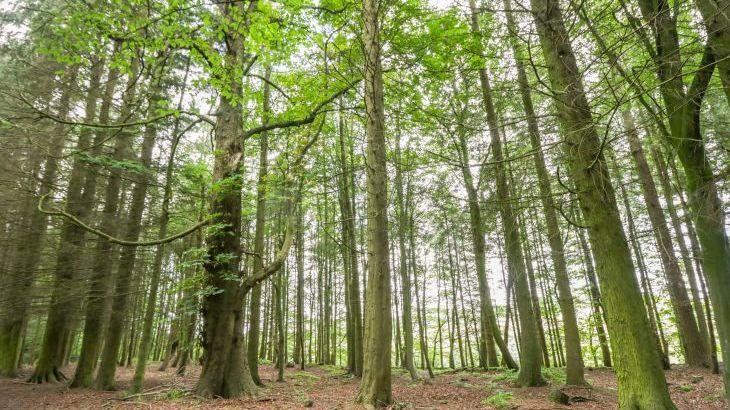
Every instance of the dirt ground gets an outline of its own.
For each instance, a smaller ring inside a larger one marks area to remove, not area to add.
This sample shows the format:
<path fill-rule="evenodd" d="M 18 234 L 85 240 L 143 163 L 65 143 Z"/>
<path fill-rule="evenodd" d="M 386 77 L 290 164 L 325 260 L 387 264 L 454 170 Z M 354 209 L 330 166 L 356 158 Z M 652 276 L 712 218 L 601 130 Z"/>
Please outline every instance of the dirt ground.
<path fill-rule="evenodd" d="M 159 373 L 153 363 L 148 369 L 145 394 L 129 398 L 124 391 L 129 385 L 133 370 L 126 368 L 117 369 L 118 392 L 102 392 L 86 389 L 69 389 L 63 384 L 29 384 L 24 381 L 31 369 L 26 369 L 20 378 L 12 379 L 0 379 L 0 409 L 171 409 L 294 409 L 307 407 L 332 410 L 362 409 L 353 403 L 358 387 L 358 380 L 345 375 L 342 369 L 328 366 L 309 367 L 304 371 L 287 367 L 284 383 L 275 383 L 275 370 L 269 365 L 261 365 L 261 376 L 266 386 L 260 390 L 257 398 L 244 400 L 206 400 L 190 394 L 200 369 L 193 366 L 185 377 L 175 376 L 175 368 Z M 513 373 L 501 371 L 479 372 L 446 372 L 427 383 L 411 381 L 409 377 L 398 369 L 394 369 L 393 384 L 394 409 L 616 409 L 616 381 L 611 369 L 586 370 L 587 378 L 593 389 L 571 388 L 562 389 L 570 396 L 582 401 L 572 403 L 568 406 L 552 403 L 549 398 L 551 391 L 560 385 L 560 371 L 548 370 L 545 374 L 551 381 L 546 387 L 520 389 L 510 387 Z M 712 374 L 708 371 L 678 367 L 666 372 L 672 398 L 679 409 L 726 409 L 721 376 Z M 66 375 L 73 375 L 73 365 L 63 370 Z"/>

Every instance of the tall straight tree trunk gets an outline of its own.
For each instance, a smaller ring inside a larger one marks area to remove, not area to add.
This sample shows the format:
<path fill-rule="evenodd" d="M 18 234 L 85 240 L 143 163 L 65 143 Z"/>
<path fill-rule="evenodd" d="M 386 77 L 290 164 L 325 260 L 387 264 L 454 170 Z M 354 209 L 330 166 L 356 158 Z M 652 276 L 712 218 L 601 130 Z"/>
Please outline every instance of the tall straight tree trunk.
<path fill-rule="evenodd" d="M 254 238 L 254 251 L 253 272 L 260 272 L 264 265 L 263 258 L 265 250 L 264 238 L 266 221 L 266 208 L 268 161 L 268 136 L 265 132 L 260 135 L 259 171 L 257 186 L 256 209 L 256 220 Z M 250 317 L 248 335 L 247 357 L 251 376 L 257 385 L 264 386 L 258 374 L 258 359 L 259 353 L 261 293 L 262 284 L 258 284 L 252 289 L 250 297 Z M 264 98 L 262 124 L 267 124 L 270 111 L 270 89 L 269 82 L 265 81 L 263 85 L 264 91 Z M 270 68 L 266 67 L 265 78 L 270 77 Z"/>
<path fill-rule="evenodd" d="M 725 228 L 725 210 L 719 195 L 712 168 L 708 158 L 700 126 L 700 113 L 703 97 L 709 83 L 717 59 L 727 60 L 724 55 L 717 56 L 713 54 L 713 47 L 706 47 L 699 68 L 695 74 L 689 87 L 685 86 L 676 16 L 672 16 L 667 2 L 657 2 L 649 0 L 640 0 L 639 4 L 645 20 L 654 33 L 657 52 L 654 59 L 662 97 L 668 114 L 671 136 L 664 135 L 666 142 L 673 147 L 684 168 L 690 207 L 703 255 L 703 269 L 707 279 L 710 297 L 715 314 L 718 334 L 724 363 L 730 363 L 730 266 L 730 244 Z M 725 366 L 723 372 L 726 395 L 730 394 L 730 366 Z"/>
<path fill-rule="evenodd" d="M 125 319 L 129 311 L 129 296 L 132 292 L 133 276 L 137 259 L 137 247 L 128 246 L 121 249 L 119 264 L 114 291 L 110 319 L 100 363 L 94 387 L 104 390 L 115 389 L 116 360 L 121 342 Z M 151 167 L 153 151 L 157 137 L 157 124 L 151 123 L 145 125 L 145 130 L 140 152 L 139 161 L 144 170 L 136 176 L 137 180 L 132 191 L 132 196 L 123 238 L 130 241 L 137 241 L 141 231 L 143 214 L 150 181 L 150 174 L 146 171 Z M 156 67 L 150 80 L 154 83 L 150 86 L 150 96 L 148 113 L 154 111 L 162 97 L 161 83 L 165 70 L 163 66 L 165 62 L 159 61 L 160 67 Z M 129 346 L 130 354 L 133 346 Z M 132 337 L 137 333 L 133 330 Z"/>
<path fill-rule="evenodd" d="M 616 200 L 598 135 L 584 90 L 581 76 L 557 0 L 531 0 L 532 10 L 552 89 L 561 91 L 553 96 L 565 136 L 563 143 L 570 176 L 578 193 L 579 203 L 585 219 L 602 289 L 602 295 L 607 309 L 608 327 L 611 340 L 619 389 L 619 408 L 624 409 L 640 410 L 657 409 L 676 409 L 671 401 L 658 354 L 647 341 L 652 337 L 635 274 L 626 237 L 623 231 Z"/>
<path fill-rule="evenodd" d="M 94 374 L 102 347 L 106 326 L 108 298 L 114 260 L 112 256 L 113 246 L 106 238 L 100 237 L 96 239 L 96 248 L 93 252 L 94 260 L 89 289 L 86 296 L 85 319 L 79 361 L 71 385 L 73 387 L 91 387 L 94 380 Z M 118 214 L 123 207 L 122 169 L 112 167 L 104 192 L 104 205 L 99 229 L 110 235 L 116 236 L 118 228 Z M 104 125 L 109 122 L 109 110 L 113 103 L 113 99 L 119 73 L 117 69 L 111 68 L 109 74 L 100 111 L 99 122 Z M 130 84 L 125 91 L 119 121 L 123 122 L 130 116 L 137 89 L 134 82 L 138 72 L 138 63 L 136 58 L 132 63 L 132 71 L 128 77 Z M 121 162 L 125 157 L 130 135 L 123 131 L 116 135 L 113 155 L 113 159 Z M 88 210 L 83 211 L 83 215 L 89 215 L 95 197 L 91 193 L 96 190 L 96 176 L 91 169 L 85 180 L 84 194 L 85 200 L 89 201 Z M 75 233 L 75 240 L 83 241 L 85 232 L 69 222 L 70 227 Z M 98 132 L 94 144 L 103 142 L 103 138 L 108 138 L 110 133 Z M 69 259 L 77 257 L 75 253 L 67 255 Z M 101 152 L 91 152 L 97 155 Z"/>
<path fill-rule="evenodd" d="M 606 320 L 605 308 L 602 302 L 598 282 L 595 273 L 595 269 L 591 251 L 584 233 L 584 229 L 578 227 L 576 231 L 581 251 L 582 259 L 585 271 L 585 275 L 592 307 L 594 320 L 594 324 L 602 353 L 602 362 L 604 367 L 612 367 L 612 361 L 609 344 L 604 324 Z M 574 220 L 579 221 L 576 217 L 578 213 L 573 209 L 572 215 Z"/>
<path fill-rule="evenodd" d="M 700 335 L 712 360 L 716 362 L 716 356 L 711 346 L 708 328 L 708 322 L 703 309 L 703 301 L 700 296 L 699 286 L 697 282 L 698 274 L 695 270 L 691 255 L 686 243 L 685 236 L 682 229 L 682 224 L 674 204 L 673 192 L 665 161 L 659 149 L 655 146 L 651 152 L 653 161 L 659 178 L 663 196 L 680 251 L 684 268 L 688 278 L 694 306 L 694 310 L 700 332 Z"/>
<path fill-rule="evenodd" d="M 295 341 L 294 354 L 294 363 L 301 365 L 301 370 L 303 370 L 305 361 L 304 346 L 304 254 L 304 208 L 300 206 L 298 217 L 296 243 L 296 257 L 297 283 L 296 296 L 297 302 Z"/>
<path fill-rule="evenodd" d="M 509 368 L 514 369 L 518 367 L 500 333 L 491 297 L 491 292 L 486 275 L 486 261 L 485 257 L 486 247 L 484 236 L 481 209 L 477 192 L 469 164 L 469 158 L 465 138 L 461 132 L 458 141 L 461 160 L 461 173 L 467 193 L 467 197 L 471 228 L 472 241 L 480 298 L 480 328 L 481 338 L 479 346 L 481 367 L 497 367 L 498 363 L 494 345 L 489 341 L 494 340 L 502 355 L 503 360 Z"/>
<path fill-rule="evenodd" d="M 691 366 L 709 366 L 707 345 L 701 337 L 692 307 L 673 247 L 673 243 L 659 199 L 656 187 L 634 123 L 630 109 L 626 109 L 622 113 L 626 134 L 642 188 L 643 198 L 646 205 L 664 270 L 667 278 L 667 285 L 677 321 L 678 328 L 681 337 L 684 356 L 687 364 Z"/>
<path fill-rule="evenodd" d="M 501 138 L 499 131 L 496 112 L 493 104 L 491 87 L 486 69 L 482 67 L 479 70 L 479 77 L 483 107 L 486 113 L 489 130 L 492 154 L 495 165 L 496 191 L 498 200 L 500 204 L 500 213 L 505 239 L 505 246 L 509 271 L 514 280 L 514 289 L 522 332 L 520 341 L 521 349 L 519 373 L 517 383 L 524 387 L 539 386 L 545 384 L 540 368 L 541 364 L 539 337 L 534 310 L 532 305 L 531 298 L 517 218 L 512 207 L 504 161 L 504 157 Z M 479 14 L 474 0 L 470 0 L 471 20 L 471 30 L 473 34 L 480 35 L 480 30 L 478 20 Z M 483 54 L 479 46 L 479 55 Z"/>
<path fill-rule="evenodd" d="M 557 218 L 550 181 L 540 140 L 540 133 L 532 99 L 529 82 L 522 60 L 523 55 L 517 35 L 517 28 L 509 2 L 505 2 L 505 6 L 507 21 L 518 76 L 518 83 L 526 118 L 531 147 L 534 151 L 533 158 L 535 169 L 537 173 L 541 202 L 547 230 L 548 241 L 550 248 L 558 293 L 558 301 L 563 319 L 563 329 L 565 336 L 566 360 L 566 384 L 573 385 L 583 385 L 587 384 L 584 377 L 584 365 L 581 353 L 580 338 L 570 282 L 567 272 L 567 266 L 564 246 Z"/>
<path fill-rule="evenodd" d="M 0 284 L 3 288 L 0 301 L 3 312 L 0 316 L 0 376 L 16 377 L 21 357 L 24 339 L 32 298 L 31 291 L 41 259 L 41 253 L 48 227 L 48 216 L 37 211 L 35 194 L 42 197 L 51 193 L 56 182 L 59 163 L 55 155 L 61 155 L 66 134 L 63 124 L 57 124 L 51 130 L 52 134 L 49 145 L 44 147 L 50 154 L 43 162 L 43 173 L 37 176 L 42 159 L 37 147 L 30 147 L 28 152 L 29 178 L 24 183 L 24 188 L 28 190 L 19 210 L 20 216 L 13 236 L 14 246 L 9 275 L 6 282 Z M 57 114 L 63 118 L 68 115 L 79 68 L 71 67 L 64 76 L 62 83 L 64 88 L 58 101 Z M 93 116 L 95 112 L 97 91 L 101 74 L 102 64 L 98 61 L 91 74 L 90 83 L 90 95 L 86 102 L 86 117 Z M 77 199 L 80 186 L 75 180 L 73 185 L 69 185 L 67 196 L 67 208 L 71 199 Z M 89 142 L 89 133 L 81 133 L 76 147 L 86 147 Z M 45 375 L 53 377 L 48 380 L 63 379 L 63 375 L 55 369 L 48 369 Z M 75 157 L 74 164 L 76 175 L 83 174 L 83 163 Z M 52 310 L 64 310 L 65 306 L 52 307 Z M 71 303 L 65 300 L 59 304 Z M 45 380 L 36 379 L 37 383 Z"/>
<path fill-rule="evenodd" d="M 166 248 L 164 244 L 159 244 L 156 249 L 152 269 L 152 275 L 150 279 L 150 286 L 142 331 L 142 335 L 131 391 L 137 393 L 141 392 L 152 340 L 152 333 L 163 260 Z M 169 218 L 169 208 L 172 195 L 172 181 L 175 156 L 179 142 L 182 136 L 179 132 L 180 121 L 178 116 L 175 121 L 172 132 L 173 139 L 171 144 L 169 156 L 165 173 L 165 182 L 159 222 L 158 240 L 166 237 Z M 182 84 L 183 84 L 177 109 L 181 111 L 190 65 L 188 61 Z"/>
<path fill-rule="evenodd" d="M 386 146 L 384 132 L 384 109 L 383 80 L 381 62 L 379 13 L 381 0 L 363 0 L 363 40 L 365 56 L 364 76 L 365 85 L 366 133 L 367 138 L 366 155 L 367 212 L 368 254 L 368 284 L 366 290 L 366 298 L 363 357 L 363 373 L 357 401 L 367 406 L 382 407 L 392 404 L 391 367 L 391 347 L 392 339 L 389 247 L 387 210 L 388 206 L 387 189 L 388 175 L 386 161 Z"/>
<path fill-rule="evenodd" d="M 407 208 L 409 211 L 409 249 L 410 265 L 414 282 L 414 288 L 416 296 L 420 341 L 420 349 L 422 353 L 423 364 L 427 371 L 430 378 L 434 378 L 432 363 L 429 359 L 428 354 L 428 342 L 427 335 L 428 331 L 426 319 L 426 297 L 425 293 L 427 288 L 425 269 L 423 278 L 424 280 L 422 289 L 420 306 L 418 296 L 419 292 L 417 272 L 416 253 L 415 228 L 416 228 L 414 216 L 413 191 L 409 180 L 407 188 L 408 193 L 407 198 Z"/>
<path fill-rule="evenodd" d="M 404 345 L 404 361 L 403 365 L 410 375 L 413 380 L 419 379 L 414 363 L 412 312 L 411 283 L 410 273 L 406 248 L 406 230 L 409 229 L 403 190 L 403 159 L 401 153 L 400 126 L 397 122 L 395 134 L 396 138 L 395 143 L 395 173 L 396 203 L 398 227 L 399 270 L 401 281 L 402 313 L 402 322 Z"/>
<path fill-rule="evenodd" d="M 77 266 L 68 260 L 61 259 L 70 255 L 58 253 L 54 278 L 54 284 L 47 321 L 39 358 L 29 381 L 38 383 L 62 381 L 66 379 L 59 369 L 63 364 L 65 341 L 69 331 L 73 312 L 73 302 L 72 281 L 74 274 L 73 269 L 65 269 Z M 35 255 L 21 254 L 16 256 L 22 260 L 37 259 L 40 242 L 45 231 L 47 220 L 44 215 L 34 214 L 28 226 L 35 238 L 27 238 L 29 250 L 35 249 Z M 63 90 L 58 103 L 58 117 L 66 119 L 71 109 L 71 99 L 77 75 L 77 68 L 72 68 L 64 80 L 69 85 Z M 57 158 L 50 156 L 45 162 L 44 171 L 40 186 L 41 195 L 49 194 L 55 180 L 58 167 Z M 56 153 L 62 151 L 62 145 L 64 134 L 62 126 L 56 126 L 54 132 L 55 136 L 52 140 L 50 152 Z M 25 269 L 35 269 L 36 261 L 30 261 L 30 265 L 26 264 Z M 25 281 L 20 284 L 27 289 L 32 285 L 32 281 Z M 27 278 L 32 278 L 32 272 L 26 271 Z M 20 312 L 18 317 L 22 317 L 24 313 Z M 23 293 L 19 288 L 18 294 Z M 63 263 L 68 261 L 69 265 Z"/>
<path fill-rule="evenodd" d="M 286 364 L 285 347 L 285 335 L 284 326 L 285 326 L 283 310 L 284 295 L 284 279 L 283 281 L 284 272 L 280 271 L 275 277 L 276 283 L 273 290 L 274 292 L 275 315 L 277 334 L 276 364 L 277 370 L 277 382 L 284 382 L 284 369 Z"/>

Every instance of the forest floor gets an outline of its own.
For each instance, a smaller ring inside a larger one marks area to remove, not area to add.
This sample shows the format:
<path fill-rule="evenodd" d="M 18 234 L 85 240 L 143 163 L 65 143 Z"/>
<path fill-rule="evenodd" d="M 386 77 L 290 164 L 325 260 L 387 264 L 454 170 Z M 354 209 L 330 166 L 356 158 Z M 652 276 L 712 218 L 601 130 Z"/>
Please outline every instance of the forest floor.
<path fill-rule="evenodd" d="M 173 368 L 165 372 L 156 371 L 158 364 L 151 364 L 148 370 L 144 395 L 127 398 L 124 389 L 128 388 L 133 372 L 132 368 L 119 368 L 117 374 L 119 392 L 103 392 L 86 389 L 69 389 L 63 384 L 30 384 L 25 382 L 29 368 L 17 379 L 0 379 L 0 409 L 24 410 L 37 409 L 290 409 L 307 407 L 332 410 L 359 409 L 363 407 L 353 404 L 358 388 L 358 380 L 345 375 L 341 368 L 329 366 L 312 366 L 303 371 L 287 367 L 284 383 L 275 383 L 276 371 L 271 365 L 262 365 L 260 372 L 266 387 L 260 390 L 257 398 L 244 400 L 206 400 L 188 393 L 194 384 L 199 372 L 199 367 L 192 367 L 185 377 L 177 377 Z M 552 391 L 561 386 L 562 372 L 557 369 L 547 369 L 543 372 L 551 383 L 545 387 L 520 389 L 511 387 L 515 373 L 497 370 L 484 372 L 444 371 L 428 383 L 414 382 L 400 369 L 394 369 L 393 384 L 394 409 L 615 409 L 617 399 L 615 374 L 609 369 L 586 369 L 586 376 L 593 389 L 562 387 L 563 392 L 581 401 L 566 406 L 554 403 L 549 398 Z M 672 398 L 679 409 L 726 409 L 721 376 L 712 374 L 708 371 L 676 367 L 666 373 Z M 65 369 L 65 375 L 73 375 L 73 365 Z"/>

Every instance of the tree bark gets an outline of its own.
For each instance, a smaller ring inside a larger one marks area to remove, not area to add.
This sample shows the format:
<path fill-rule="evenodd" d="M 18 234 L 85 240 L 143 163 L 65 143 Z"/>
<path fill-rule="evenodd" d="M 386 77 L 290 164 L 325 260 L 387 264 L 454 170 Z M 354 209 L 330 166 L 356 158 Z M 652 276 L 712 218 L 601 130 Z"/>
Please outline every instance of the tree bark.
<path fill-rule="evenodd" d="M 265 250 L 264 238 L 266 221 L 266 207 L 268 164 L 268 132 L 263 132 L 260 136 L 259 170 L 257 186 L 256 209 L 256 218 L 254 238 L 254 249 L 253 272 L 259 272 L 264 266 L 263 257 Z M 258 365 L 261 309 L 261 290 L 262 284 L 258 284 L 252 290 L 250 296 L 250 304 L 247 355 L 251 376 L 257 386 L 264 386 L 258 374 Z M 266 125 L 269 119 L 270 107 L 270 89 L 268 81 L 263 83 L 264 97 L 262 124 Z M 267 67 L 264 78 L 269 78 L 271 69 Z"/>
<path fill-rule="evenodd" d="M 578 193 L 579 203 L 584 215 L 602 289 L 602 295 L 607 308 L 608 328 L 612 344 L 619 389 L 619 408 L 624 409 L 674 409 L 662 371 L 658 354 L 646 341 L 651 339 L 651 333 L 636 278 L 626 237 L 623 231 L 615 196 L 603 154 L 603 145 L 599 139 L 584 90 L 580 74 L 558 2 L 554 0 L 531 0 L 532 9 L 552 89 L 561 91 L 553 95 L 565 136 L 563 143 L 570 176 Z"/>
<path fill-rule="evenodd" d="M 587 385 L 584 375 L 584 365 L 581 350 L 577 321 L 565 256 L 565 250 L 557 218 L 550 181 L 540 140 L 540 133 L 532 99 L 529 82 L 522 60 L 522 52 L 517 35 L 517 28 L 508 0 L 505 5 L 508 28 L 512 41 L 512 45 L 518 77 L 518 82 L 527 124 L 531 147 L 534 151 L 533 158 L 535 168 L 537 175 L 542 207 L 546 225 L 551 258 L 555 275 L 558 294 L 558 301 L 563 319 L 563 330 L 565 335 L 566 359 L 566 384 L 573 385 Z"/>
<path fill-rule="evenodd" d="M 701 338 L 696 319 L 692 311 L 692 307 L 673 247 L 671 236 L 659 200 L 658 193 L 635 126 L 633 117 L 629 109 L 625 109 L 622 113 L 625 130 L 630 149 L 642 187 L 643 197 L 649 216 L 667 280 L 667 285 L 677 321 L 678 329 L 680 333 L 685 360 L 688 365 L 709 367 L 707 345 Z"/>
<path fill-rule="evenodd" d="M 655 66 L 660 84 L 660 90 L 668 113 L 671 137 L 663 136 L 668 144 L 673 147 L 685 170 L 686 185 L 695 226 L 703 254 L 703 269 L 707 278 L 710 297 L 715 314 L 723 362 L 730 363 L 730 274 L 730 242 L 725 231 L 725 210 L 719 195 L 700 129 L 700 111 L 704 95 L 717 59 L 725 57 L 713 55 L 714 46 L 706 47 L 699 67 L 686 93 L 683 75 L 678 32 L 675 19 L 670 13 L 668 3 L 640 0 L 639 4 L 645 20 L 655 35 L 656 49 Z M 725 366 L 723 372 L 726 395 L 730 393 L 730 366 Z"/>
<path fill-rule="evenodd" d="M 364 76 L 365 81 L 366 133 L 367 140 L 366 157 L 368 264 L 368 282 L 366 290 L 366 298 L 363 357 L 363 373 L 357 401 L 367 406 L 380 407 L 389 406 L 392 402 L 391 371 L 391 344 L 392 340 L 390 268 L 389 257 L 387 180 L 386 149 L 384 130 L 384 109 L 383 80 L 381 62 L 379 12 L 380 0 L 363 0 L 363 39 L 365 54 Z"/>

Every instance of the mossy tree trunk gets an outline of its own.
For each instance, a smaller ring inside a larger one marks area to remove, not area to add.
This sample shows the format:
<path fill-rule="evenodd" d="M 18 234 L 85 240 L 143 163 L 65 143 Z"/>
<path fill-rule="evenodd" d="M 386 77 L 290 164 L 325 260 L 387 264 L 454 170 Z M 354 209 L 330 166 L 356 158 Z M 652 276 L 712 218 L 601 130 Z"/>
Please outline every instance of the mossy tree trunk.
<path fill-rule="evenodd" d="M 676 16 L 672 16 L 667 2 L 657 2 L 649 0 L 640 0 L 639 4 L 645 20 L 655 36 L 656 47 L 655 66 L 662 96 L 668 115 L 671 136 L 664 136 L 666 141 L 675 151 L 684 168 L 690 209 L 703 255 L 703 269 L 707 278 L 709 294 L 715 313 L 719 343 L 723 356 L 723 362 L 730 363 L 730 269 L 730 244 L 725 228 L 725 210 L 720 198 L 700 127 L 700 111 L 704 95 L 718 59 L 727 60 L 726 56 L 714 55 L 716 43 L 711 42 L 705 49 L 702 59 L 689 87 L 685 86 Z M 726 394 L 730 394 L 730 366 L 725 366 L 723 372 Z"/>
<path fill-rule="evenodd" d="M 523 55 L 517 35 L 517 29 L 509 0 L 504 2 L 518 77 L 518 83 L 526 118 L 531 147 L 534 151 L 533 159 L 537 175 L 542 207 L 546 225 L 551 258 L 555 275 L 558 294 L 558 301 L 563 319 L 563 329 L 565 336 L 566 360 L 566 383 L 570 385 L 582 385 L 587 384 L 584 376 L 584 365 L 581 350 L 580 339 L 572 292 L 570 286 L 570 281 L 568 276 L 564 245 L 557 218 L 553 194 L 540 140 L 540 132 L 533 104 L 529 82 L 522 59 Z"/>
<path fill-rule="evenodd" d="M 570 176 L 575 187 L 588 232 L 607 311 L 608 325 L 619 389 L 619 408 L 624 409 L 640 410 L 657 409 L 674 409 L 663 374 L 658 354 L 646 340 L 651 340 L 651 333 L 636 278 L 626 237 L 623 231 L 615 196 L 604 157 L 603 150 L 583 87 L 582 80 L 564 23 L 558 0 L 531 0 L 532 10 L 552 89 L 561 91 L 553 95 L 564 134 L 563 146 Z"/>

